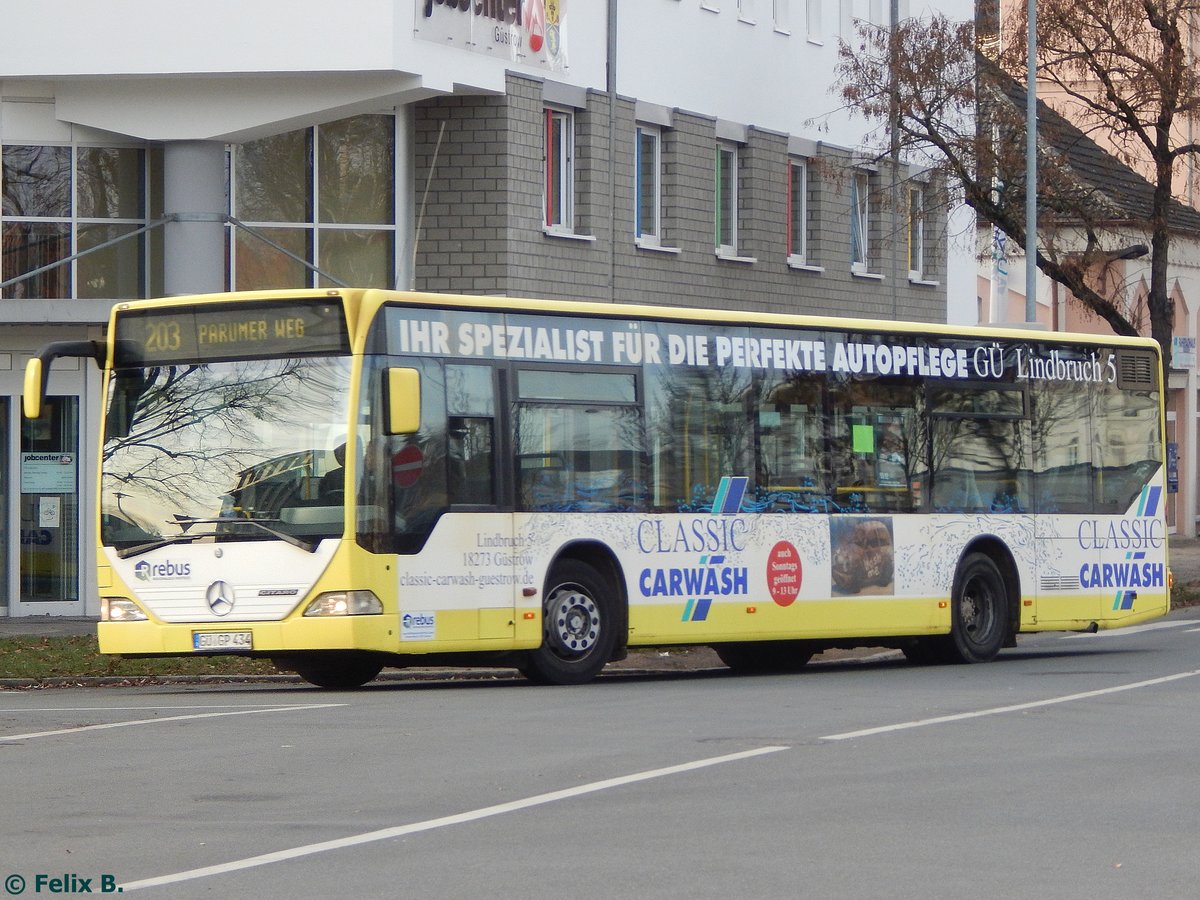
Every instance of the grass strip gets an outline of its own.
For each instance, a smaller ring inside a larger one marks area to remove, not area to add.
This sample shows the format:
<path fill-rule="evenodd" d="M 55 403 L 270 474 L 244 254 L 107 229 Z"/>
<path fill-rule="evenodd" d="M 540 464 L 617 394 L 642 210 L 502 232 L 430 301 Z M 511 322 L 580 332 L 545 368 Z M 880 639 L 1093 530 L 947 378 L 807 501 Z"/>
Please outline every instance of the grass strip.
<path fill-rule="evenodd" d="M 100 655 L 95 635 L 81 636 L 37 636 L 0 638 L 0 679 L 40 679 L 70 677 L 121 677 L 138 678 L 175 675 L 184 676 L 214 675 L 276 675 L 278 671 L 269 661 L 232 656 L 184 657 L 145 659 L 123 659 L 119 657 Z"/>

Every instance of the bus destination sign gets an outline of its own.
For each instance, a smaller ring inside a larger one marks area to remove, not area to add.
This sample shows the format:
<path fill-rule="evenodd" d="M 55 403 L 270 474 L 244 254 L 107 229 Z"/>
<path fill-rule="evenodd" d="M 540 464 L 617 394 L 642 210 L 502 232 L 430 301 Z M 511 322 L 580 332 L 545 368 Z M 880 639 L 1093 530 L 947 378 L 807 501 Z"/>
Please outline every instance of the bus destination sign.
<path fill-rule="evenodd" d="M 270 358 L 349 353 L 349 342 L 345 316 L 340 302 L 300 300 L 250 304 L 217 303 L 118 313 L 116 323 L 117 366 L 243 358 Z"/>

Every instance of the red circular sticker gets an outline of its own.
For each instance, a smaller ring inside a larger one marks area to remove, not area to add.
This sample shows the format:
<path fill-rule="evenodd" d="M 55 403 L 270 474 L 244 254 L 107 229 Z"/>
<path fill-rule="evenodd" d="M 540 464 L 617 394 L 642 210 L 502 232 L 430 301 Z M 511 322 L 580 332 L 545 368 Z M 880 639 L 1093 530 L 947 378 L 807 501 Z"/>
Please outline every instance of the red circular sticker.
<path fill-rule="evenodd" d="M 392 461 L 392 474 L 395 484 L 402 487 L 410 487 L 421 477 L 423 466 L 423 456 L 419 447 L 410 444 L 394 455 Z"/>
<path fill-rule="evenodd" d="M 798 597 L 802 580 L 802 565 L 799 553 L 794 545 L 786 541 L 780 541 L 774 545 L 769 555 L 767 565 L 767 579 L 769 591 L 775 603 L 782 607 L 790 606 Z"/>

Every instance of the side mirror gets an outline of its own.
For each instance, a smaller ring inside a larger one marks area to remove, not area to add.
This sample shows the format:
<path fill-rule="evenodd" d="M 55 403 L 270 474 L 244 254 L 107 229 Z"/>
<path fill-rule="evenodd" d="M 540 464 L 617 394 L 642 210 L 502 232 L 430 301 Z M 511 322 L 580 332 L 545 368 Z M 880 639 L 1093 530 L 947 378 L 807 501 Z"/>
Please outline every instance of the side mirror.
<path fill-rule="evenodd" d="M 51 363 L 57 358 L 91 358 L 103 369 L 107 353 L 105 342 L 97 341 L 60 341 L 47 344 L 27 363 L 24 381 L 22 407 L 26 418 L 40 418 Z"/>
<path fill-rule="evenodd" d="M 421 419 L 420 396 L 420 373 L 417 369 L 393 367 L 386 370 L 387 433 L 395 435 L 416 433 L 419 429 Z"/>
<path fill-rule="evenodd" d="M 24 379 L 22 407 L 25 418 L 35 419 L 41 416 L 44 393 L 43 363 L 39 357 L 33 357 L 27 362 Z"/>

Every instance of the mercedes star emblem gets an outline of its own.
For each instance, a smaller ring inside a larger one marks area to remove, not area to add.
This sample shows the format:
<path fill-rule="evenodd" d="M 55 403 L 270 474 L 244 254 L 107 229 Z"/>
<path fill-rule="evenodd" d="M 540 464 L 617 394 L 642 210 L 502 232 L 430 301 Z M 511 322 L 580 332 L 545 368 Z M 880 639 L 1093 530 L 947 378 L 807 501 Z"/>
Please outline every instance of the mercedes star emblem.
<path fill-rule="evenodd" d="M 233 610 L 235 601 L 235 591 L 226 581 L 215 581 L 207 588 L 206 597 L 208 605 L 215 616 L 226 616 Z"/>

